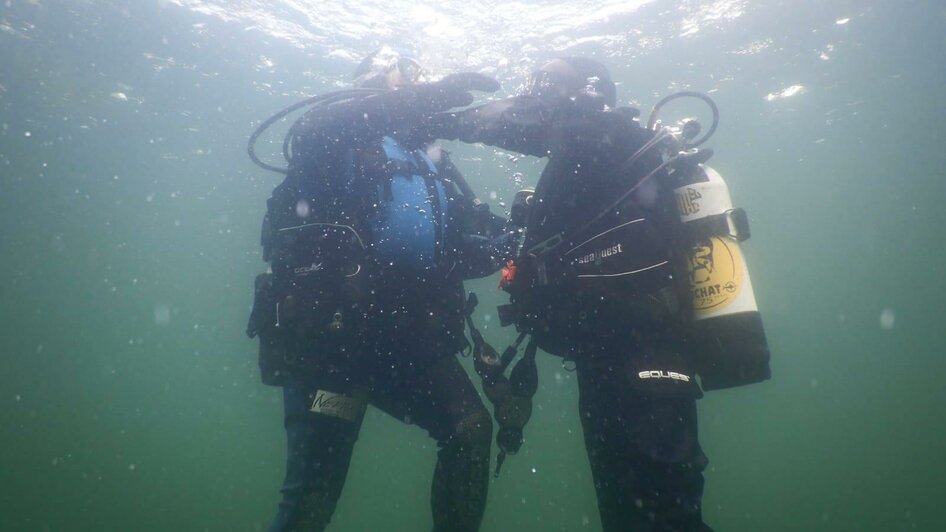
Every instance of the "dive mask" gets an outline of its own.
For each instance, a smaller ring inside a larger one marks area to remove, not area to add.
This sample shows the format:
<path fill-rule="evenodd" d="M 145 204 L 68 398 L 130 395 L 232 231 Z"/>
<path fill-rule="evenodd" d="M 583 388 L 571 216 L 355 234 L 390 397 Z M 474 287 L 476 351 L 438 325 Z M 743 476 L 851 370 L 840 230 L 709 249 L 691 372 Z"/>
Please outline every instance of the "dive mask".
<path fill-rule="evenodd" d="M 412 85 L 423 82 L 426 74 L 425 70 L 418 60 L 406 54 L 401 53 L 389 47 L 384 47 L 364 59 L 353 74 L 355 85 L 362 88 L 393 88 Z"/>

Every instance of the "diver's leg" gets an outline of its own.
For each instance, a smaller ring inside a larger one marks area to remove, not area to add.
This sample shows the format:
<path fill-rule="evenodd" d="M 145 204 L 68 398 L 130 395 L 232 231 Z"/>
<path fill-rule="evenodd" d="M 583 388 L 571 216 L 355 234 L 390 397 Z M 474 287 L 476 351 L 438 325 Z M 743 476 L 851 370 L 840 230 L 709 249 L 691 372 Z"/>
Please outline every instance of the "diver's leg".
<path fill-rule="evenodd" d="M 431 501 L 436 532 L 473 532 L 478 531 L 485 509 L 489 478 L 490 450 L 492 435 L 492 420 L 469 377 L 455 357 L 451 356 L 443 359 L 434 366 L 430 374 L 433 400 L 431 405 L 438 408 L 433 417 L 438 417 L 444 421 L 431 423 L 429 428 L 425 426 L 438 441 L 440 448 L 432 485 Z M 446 424 L 450 432 L 434 429 L 439 424 Z"/>
<path fill-rule="evenodd" d="M 602 405 L 606 396 L 594 378 L 593 371 L 585 364 L 578 364 L 577 369 L 579 385 L 579 414 L 583 430 L 586 449 L 591 469 L 601 522 L 604 532 L 619 531 L 622 521 L 620 514 L 621 506 L 627 504 L 624 488 L 621 484 L 622 476 L 618 474 L 619 469 L 626 470 L 623 480 L 628 480 L 627 476 L 634 472 L 618 463 L 619 452 L 615 438 L 609 436 L 613 422 L 609 416 L 618 414 L 609 412 Z M 624 525 L 630 530 L 630 523 Z"/>
<path fill-rule="evenodd" d="M 320 387 L 303 385 L 287 385 L 284 389 L 285 426 L 287 434 L 288 454 L 285 479 L 281 489 L 282 497 L 277 514 L 270 528 L 270 532 L 297 531 L 315 532 L 324 530 L 330 520 L 343 487 L 351 459 L 353 447 L 358 435 L 364 409 L 364 400 L 349 393 L 340 396 L 326 395 Z"/>
<path fill-rule="evenodd" d="M 492 436 L 492 420 L 468 375 L 454 356 L 444 356 L 424 370 L 403 372 L 395 386 L 374 386 L 372 394 L 372 404 L 397 417 L 410 420 L 429 432 L 437 441 L 440 448 L 432 485 L 431 500 L 435 532 L 477 532 L 484 514 L 489 479 L 490 447 Z"/>
<path fill-rule="evenodd" d="M 578 374 L 580 397 L 580 413 L 604 531 L 710 531 L 702 521 L 701 502 L 703 487 L 702 472 L 708 462 L 697 441 L 697 431 L 695 398 L 647 393 L 635 389 L 631 380 L 637 376 L 634 365 L 625 362 L 628 356 L 623 360 L 619 357 L 592 358 L 579 361 Z"/>

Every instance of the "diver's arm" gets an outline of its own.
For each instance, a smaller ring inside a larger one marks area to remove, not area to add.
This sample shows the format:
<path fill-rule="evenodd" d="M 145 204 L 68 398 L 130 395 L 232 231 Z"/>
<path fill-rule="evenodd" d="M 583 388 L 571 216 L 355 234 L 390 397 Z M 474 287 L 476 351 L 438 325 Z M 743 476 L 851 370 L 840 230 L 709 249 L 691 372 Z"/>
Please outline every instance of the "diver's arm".
<path fill-rule="evenodd" d="M 460 171 L 452 162 L 447 151 L 441 150 L 441 159 L 438 165 L 441 175 L 456 187 L 455 195 L 457 204 L 464 215 L 465 219 L 462 225 L 465 232 L 490 238 L 494 238 L 504 234 L 508 223 L 507 219 L 490 211 L 489 206 L 478 199 Z"/>
<path fill-rule="evenodd" d="M 518 246 L 519 238 L 517 233 L 509 232 L 494 238 L 488 238 L 483 236 L 470 234 L 460 234 L 460 241 L 456 244 L 455 251 L 456 260 L 454 272 L 459 278 L 465 280 L 486 277 L 496 272 L 506 264 L 507 260 L 513 257 Z"/>
<path fill-rule="evenodd" d="M 454 137 L 464 142 L 479 142 L 528 155 L 543 157 L 548 155 L 549 139 L 549 127 L 554 107 L 548 102 L 532 96 L 518 96 L 492 102 L 485 105 L 455 113 L 456 119 Z"/>
<path fill-rule="evenodd" d="M 386 135 L 396 135 L 413 130 L 428 116 L 445 110 L 470 104 L 473 100 L 473 90 L 491 92 L 499 89 L 499 84 L 491 78 L 477 73 L 459 73 L 450 75 L 437 82 L 405 87 L 361 98 L 355 98 L 310 110 L 292 128 L 292 157 L 315 158 L 327 152 L 333 152 L 374 141 Z"/>
<path fill-rule="evenodd" d="M 484 277 L 498 271 L 515 252 L 518 245 L 518 231 L 509 229 L 507 219 L 491 212 L 487 204 L 479 202 L 465 184 L 465 179 L 456 167 L 451 162 L 447 153 L 443 152 L 442 159 L 438 164 L 441 174 L 455 186 L 447 193 L 451 206 L 451 223 L 454 227 L 452 247 L 456 258 L 455 274 L 463 280 Z"/>

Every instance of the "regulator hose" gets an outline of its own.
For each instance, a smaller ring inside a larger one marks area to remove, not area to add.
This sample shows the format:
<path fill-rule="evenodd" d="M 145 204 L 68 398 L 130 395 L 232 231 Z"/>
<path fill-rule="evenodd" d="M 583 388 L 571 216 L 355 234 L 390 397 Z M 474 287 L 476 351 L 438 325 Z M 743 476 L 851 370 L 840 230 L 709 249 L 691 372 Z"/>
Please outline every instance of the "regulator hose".
<path fill-rule="evenodd" d="M 713 100 L 707 95 L 703 93 L 695 91 L 681 91 L 669 95 L 663 98 L 656 103 L 652 109 L 647 122 L 647 128 L 653 130 L 656 125 L 658 111 L 671 101 L 682 98 L 689 97 L 700 99 L 710 107 L 713 115 L 713 121 L 708 131 L 702 136 L 692 142 L 687 142 L 686 147 L 691 148 L 698 146 L 706 142 L 715 132 L 719 124 L 719 111 L 717 106 Z"/>

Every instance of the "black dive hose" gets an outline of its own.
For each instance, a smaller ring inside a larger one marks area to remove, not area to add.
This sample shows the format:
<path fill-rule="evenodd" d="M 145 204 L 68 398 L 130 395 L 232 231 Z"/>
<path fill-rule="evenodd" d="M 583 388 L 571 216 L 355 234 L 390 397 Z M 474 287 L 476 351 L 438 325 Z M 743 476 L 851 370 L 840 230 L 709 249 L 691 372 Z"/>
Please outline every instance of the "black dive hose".
<path fill-rule="evenodd" d="M 287 173 L 288 169 L 271 165 L 261 160 L 255 152 L 255 145 L 261 135 L 276 122 L 295 111 L 306 106 L 325 105 L 358 97 L 363 97 L 388 91 L 385 89 L 353 88 L 330 92 L 322 95 L 311 97 L 285 108 L 264 121 L 251 135 L 249 139 L 247 149 L 250 159 L 261 168 L 278 173 Z M 289 151 L 292 134 L 292 128 L 284 140 L 282 149 L 284 158 L 288 161 L 292 157 Z"/>
<path fill-rule="evenodd" d="M 533 246 L 527 253 L 532 256 L 540 257 L 553 251 L 567 241 L 574 240 L 596 222 L 608 214 L 642 185 L 657 173 L 678 160 L 681 155 L 676 155 L 661 164 L 643 177 L 617 199 L 599 212 L 590 220 L 575 230 L 561 232 Z M 649 151 L 672 136 L 664 130 L 656 135 L 623 163 L 620 168 L 618 173 L 624 173 L 645 153 Z"/>
<path fill-rule="evenodd" d="M 516 356 L 519 348 L 528 333 L 524 331 L 519 334 L 515 342 L 504 350 L 501 356 L 484 339 L 473 323 L 471 318 L 473 310 L 478 303 L 476 296 L 471 292 L 467 298 L 465 318 L 473 339 L 474 369 L 481 378 L 483 391 L 494 408 L 494 418 L 499 426 L 499 430 L 496 435 L 496 442 L 500 449 L 493 477 L 497 478 L 508 454 L 516 454 L 523 443 L 523 430 L 532 413 L 532 399 L 538 389 L 538 379 L 536 360 L 537 345 L 533 339 L 528 343 L 523 356 L 513 368 L 509 377 L 505 377 L 505 371 Z"/>
<path fill-rule="evenodd" d="M 647 129 L 653 130 L 656 125 L 658 111 L 669 102 L 678 99 L 686 97 L 690 97 L 699 99 L 706 103 L 711 109 L 713 114 L 713 121 L 709 130 L 701 137 L 697 140 L 686 143 L 686 147 L 691 148 L 698 146 L 706 142 L 715 132 L 719 124 L 719 111 L 717 106 L 713 100 L 707 95 L 696 91 L 681 91 L 669 95 L 663 98 L 656 103 L 652 109 L 646 125 Z"/>
<path fill-rule="evenodd" d="M 708 131 L 701 137 L 691 142 L 676 139 L 681 146 L 687 150 L 672 156 L 635 183 L 631 188 L 577 230 L 557 234 L 531 248 L 528 253 L 536 257 L 548 254 L 567 241 L 575 238 L 617 207 L 644 183 L 662 170 L 679 161 L 688 159 L 697 163 L 704 162 L 712 155 L 712 150 L 699 151 L 694 148 L 704 143 L 715 133 L 719 123 L 719 110 L 714 101 L 707 95 L 694 91 L 682 91 L 665 96 L 655 104 L 648 118 L 646 128 L 653 130 L 657 122 L 657 113 L 668 103 L 679 98 L 690 97 L 702 100 L 712 109 L 713 121 Z M 664 141 L 676 138 L 666 127 L 661 130 L 626 160 L 618 170 L 618 174 L 625 173 L 646 153 L 655 148 Z"/>
<path fill-rule="evenodd" d="M 702 93 L 694 91 L 682 91 L 664 97 L 655 104 L 648 118 L 647 128 L 653 130 L 657 121 L 657 113 L 664 105 L 676 99 L 687 97 L 696 97 L 709 105 L 713 114 L 713 121 L 709 130 L 700 138 L 691 142 L 684 142 L 683 146 L 688 150 L 677 153 L 652 170 L 590 221 L 573 233 L 572 237 L 581 233 L 608 213 L 615 209 L 645 182 L 662 170 L 679 161 L 684 160 L 703 162 L 712 155 L 712 150 L 706 150 L 706 154 L 693 148 L 706 142 L 715 132 L 719 124 L 719 110 L 714 101 L 708 96 Z M 624 173 L 630 171 L 632 165 L 645 153 L 654 148 L 663 141 L 674 136 L 665 127 L 646 143 L 622 164 L 618 173 Z"/>
<path fill-rule="evenodd" d="M 606 215 L 614 210 L 642 185 L 661 171 L 670 166 L 681 161 L 693 161 L 697 164 L 704 162 L 712 155 L 712 150 L 698 150 L 692 149 L 673 156 L 656 167 L 610 204 L 597 215 L 578 229 L 570 234 L 561 235 L 555 245 L 546 247 L 539 253 L 544 254 L 554 249 L 562 243 L 573 240 Z"/>

